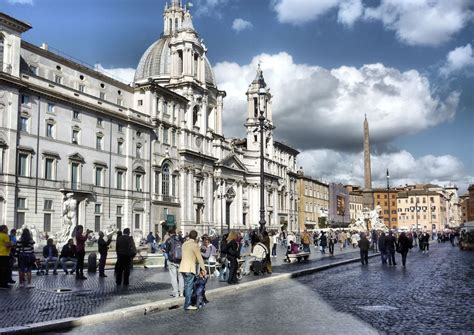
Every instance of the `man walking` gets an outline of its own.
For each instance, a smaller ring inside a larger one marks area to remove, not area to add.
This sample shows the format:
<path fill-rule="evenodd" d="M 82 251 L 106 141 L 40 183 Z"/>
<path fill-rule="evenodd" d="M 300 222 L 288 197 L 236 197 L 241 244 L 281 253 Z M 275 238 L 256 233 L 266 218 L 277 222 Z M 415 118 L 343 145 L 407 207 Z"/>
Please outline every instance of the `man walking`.
<path fill-rule="evenodd" d="M 173 289 L 172 297 L 182 297 L 184 293 L 184 281 L 183 274 L 179 270 L 180 265 L 182 257 L 182 243 L 176 233 L 175 228 L 171 228 L 169 232 L 170 236 L 165 242 L 164 247 L 164 252 L 166 253 L 168 261 L 168 268 Z"/>
<path fill-rule="evenodd" d="M 372 230 L 371 238 L 372 240 L 372 248 L 374 252 L 377 252 L 378 250 L 378 235 L 376 230 Z"/>
<path fill-rule="evenodd" d="M 98 247 L 98 251 L 100 256 L 99 265 L 99 277 L 107 277 L 107 275 L 105 275 L 105 266 L 108 252 L 109 246 L 112 241 L 111 236 L 108 236 L 107 242 L 106 240 L 105 242 L 104 236 L 105 236 L 103 232 L 101 231 L 99 232 Z"/>
<path fill-rule="evenodd" d="M 388 256 L 388 260 L 389 266 L 391 266 L 393 262 L 394 267 L 395 266 L 397 265 L 395 261 L 395 254 L 396 246 L 397 242 L 395 236 L 394 237 L 392 231 L 390 231 L 388 236 L 385 239 L 385 244 Z"/>
<path fill-rule="evenodd" d="M 334 253 L 334 246 L 336 238 L 336 234 L 330 228 L 329 237 L 329 241 L 328 245 L 329 249 L 329 252 L 332 256 Z"/>
<path fill-rule="evenodd" d="M 367 266 L 368 262 L 368 252 L 370 247 L 370 243 L 368 239 L 367 238 L 365 233 L 361 233 L 361 238 L 358 243 L 360 250 L 360 257 L 362 265 L 366 264 Z"/>
<path fill-rule="evenodd" d="M 183 274 L 184 280 L 184 293 L 185 297 L 184 310 L 196 310 L 197 307 L 191 305 L 191 300 L 193 289 L 194 280 L 196 272 L 196 263 L 199 263 L 199 266 L 205 276 L 206 273 L 204 261 L 201 255 L 199 247 L 196 241 L 198 234 L 194 229 L 189 234 L 189 238 L 182 246 L 182 258 L 179 269 L 179 272 Z"/>
<path fill-rule="evenodd" d="M 386 241 L 386 236 L 384 232 L 381 232 L 381 234 L 378 240 L 378 246 L 379 252 L 380 250 L 382 264 L 387 264 L 387 251 L 385 243 Z"/>
<path fill-rule="evenodd" d="M 423 253 L 427 253 L 429 252 L 429 248 L 430 236 L 427 232 L 424 232 L 421 240 L 423 244 Z"/>
<path fill-rule="evenodd" d="M 124 287 L 129 285 L 129 280 L 131 263 L 133 259 L 136 254 L 136 250 L 135 243 L 132 237 L 130 237 L 130 228 L 125 228 L 122 235 L 117 238 L 116 245 L 117 258 L 116 273 L 116 283 L 119 287 L 123 283 Z"/>

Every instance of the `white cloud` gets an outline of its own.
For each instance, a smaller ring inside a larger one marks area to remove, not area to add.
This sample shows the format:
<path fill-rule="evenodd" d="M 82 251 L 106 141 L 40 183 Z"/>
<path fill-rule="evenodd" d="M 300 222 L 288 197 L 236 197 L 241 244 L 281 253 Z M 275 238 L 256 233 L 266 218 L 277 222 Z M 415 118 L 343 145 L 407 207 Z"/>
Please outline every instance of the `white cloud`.
<path fill-rule="evenodd" d="M 380 64 L 369 64 L 359 68 L 343 66 L 339 68 L 328 70 L 320 67 L 294 63 L 290 54 L 283 52 L 275 55 L 262 54 L 255 57 L 250 64 L 240 66 L 235 63 L 218 63 L 214 68 L 219 88 L 228 92 L 225 101 L 224 130 L 228 136 L 242 136 L 246 113 L 246 92 L 249 84 L 255 76 L 258 62 L 261 61 L 264 75 L 273 95 L 273 113 L 277 137 L 298 148 L 305 150 L 327 148 L 348 151 L 359 151 L 362 147 L 363 120 L 366 113 L 370 126 L 372 144 L 382 146 L 399 137 L 418 132 L 437 125 L 453 118 L 459 101 L 459 92 L 452 92 L 444 99 L 434 96 L 428 79 L 415 70 L 403 72 Z"/>
<path fill-rule="evenodd" d="M 202 16 L 200 17 L 214 15 L 218 17 L 222 15 L 221 11 L 222 7 L 226 5 L 229 1 L 230 0 L 195 0 L 193 3 L 193 8 L 197 9 L 196 10 L 196 16 Z"/>
<path fill-rule="evenodd" d="M 364 7 L 362 0 L 326 0 L 322 1 L 306 0 L 273 0 L 272 5 L 280 22 L 296 25 L 301 25 L 316 20 L 321 16 L 327 14 L 332 10 L 338 10 L 337 21 L 349 27 L 360 19 L 381 21 L 386 29 L 395 31 L 398 39 L 404 43 L 411 45 L 437 46 L 451 39 L 453 35 L 461 31 L 474 17 L 474 12 L 472 8 L 472 0 L 408 0 L 404 1 L 394 0 L 381 0 L 380 5 L 376 7 Z"/>
<path fill-rule="evenodd" d="M 33 0 L 8 0 L 6 1 L 10 4 L 18 4 L 25 5 L 23 4 L 30 5 L 34 5 Z"/>
<path fill-rule="evenodd" d="M 473 182 L 474 176 L 468 175 L 465 167 L 459 159 L 450 155 L 435 156 L 428 155 L 417 158 L 407 151 L 399 151 L 397 152 L 371 156 L 373 187 L 386 187 L 386 169 L 389 168 L 391 186 L 398 186 L 407 184 L 428 183 L 443 185 L 456 183 L 460 190 L 465 190 L 469 184 Z M 364 169 L 363 152 L 353 153 L 344 153 L 331 150 L 324 149 L 303 151 L 299 156 L 299 161 L 303 167 L 306 175 L 329 182 L 340 182 L 346 184 L 364 185 Z"/>
<path fill-rule="evenodd" d="M 362 0 L 349 0 L 345 1 L 342 1 L 339 6 L 338 17 L 338 22 L 350 27 L 362 16 L 363 12 L 363 8 Z"/>
<path fill-rule="evenodd" d="M 428 0 L 406 1 L 382 0 L 380 6 L 373 8 L 367 8 L 365 12 L 365 18 L 380 20 L 387 29 L 396 31 L 397 36 L 401 41 L 410 45 L 417 45 L 436 46 L 448 41 L 456 33 L 462 30 L 473 17 L 472 4 L 471 0 Z"/>
<path fill-rule="evenodd" d="M 315 20 L 320 16 L 339 5 L 340 0 L 327 0 L 323 1 L 303 0 L 273 0 L 273 9 L 277 12 L 278 20 L 283 23 L 289 23 L 294 25 L 298 25 Z"/>
<path fill-rule="evenodd" d="M 248 29 L 251 29 L 253 26 L 254 25 L 250 22 L 240 18 L 238 18 L 234 20 L 232 25 L 232 29 L 238 32 Z"/>
<path fill-rule="evenodd" d="M 467 68 L 474 66 L 474 58 L 473 51 L 472 47 L 470 43 L 465 46 L 458 47 L 448 53 L 446 62 L 440 69 L 440 73 L 445 76 L 449 75 L 450 73 L 462 70 L 462 69 Z"/>
<path fill-rule="evenodd" d="M 96 66 L 96 70 L 105 74 L 106 75 L 110 76 L 115 79 L 123 82 L 127 84 L 129 84 L 133 81 L 135 73 L 135 69 L 131 68 L 104 68 L 101 64 L 97 64 Z"/>

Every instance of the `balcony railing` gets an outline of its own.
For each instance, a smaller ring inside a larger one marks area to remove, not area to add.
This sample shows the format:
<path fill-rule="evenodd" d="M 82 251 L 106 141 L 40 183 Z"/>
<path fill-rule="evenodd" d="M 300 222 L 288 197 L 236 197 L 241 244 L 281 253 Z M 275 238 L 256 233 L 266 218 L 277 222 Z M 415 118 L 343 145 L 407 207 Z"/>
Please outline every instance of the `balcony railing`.
<path fill-rule="evenodd" d="M 198 205 L 203 204 L 204 204 L 204 198 L 201 196 L 194 196 L 193 199 L 193 203 Z"/>
<path fill-rule="evenodd" d="M 179 198 L 175 196 L 164 195 L 156 193 L 153 193 L 152 198 L 153 201 L 159 201 L 166 202 L 177 203 L 179 202 Z"/>
<path fill-rule="evenodd" d="M 61 184 L 61 190 L 69 190 L 73 192 L 84 192 L 93 193 L 94 191 L 94 186 L 90 184 L 86 184 L 78 182 L 62 181 Z"/>

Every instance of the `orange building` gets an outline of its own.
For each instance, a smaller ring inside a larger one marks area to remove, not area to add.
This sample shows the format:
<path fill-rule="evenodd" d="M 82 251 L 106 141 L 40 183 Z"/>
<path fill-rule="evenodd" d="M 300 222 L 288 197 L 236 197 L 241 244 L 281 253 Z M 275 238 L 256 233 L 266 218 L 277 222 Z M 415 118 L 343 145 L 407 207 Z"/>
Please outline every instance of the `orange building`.
<path fill-rule="evenodd" d="M 471 184 L 468 189 L 469 194 L 468 203 L 467 221 L 474 221 L 474 184 Z"/>
<path fill-rule="evenodd" d="M 390 189 L 389 191 L 386 189 L 374 189 L 372 190 L 374 205 L 373 207 L 380 206 L 382 210 L 380 219 L 384 218 L 383 219 L 384 224 L 390 229 L 396 229 L 398 226 L 397 203 L 397 199 L 398 189 Z"/>

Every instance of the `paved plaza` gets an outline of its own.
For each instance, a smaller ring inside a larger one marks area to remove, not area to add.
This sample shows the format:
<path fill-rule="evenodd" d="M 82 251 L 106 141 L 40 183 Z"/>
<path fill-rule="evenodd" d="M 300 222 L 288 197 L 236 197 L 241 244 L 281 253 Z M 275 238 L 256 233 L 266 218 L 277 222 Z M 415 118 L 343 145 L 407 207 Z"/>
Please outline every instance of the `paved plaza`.
<path fill-rule="evenodd" d="M 58 275 L 39 276 L 33 275 L 34 289 L 20 289 L 17 284 L 12 289 L 0 291 L 0 297 L 3 303 L 10 308 L 0 314 L 0 324 L 4 327 L 18 326 L 71 317 L 77 317 L 134 306 L 170 298 L 171 288 L 170 279 L 168 271 L 162 268 L 152 268 L 146 269 L 136 265 L 132 273 L 129 287 L 116 287 L 112 270 L 107 271 L 109 278 L 99 278 L 97 274 L 86 274 L 89 280 L 77 281 L 73 275 L 64 275 L 60 270 Z M 342 253 L 337 249 L 333 257 L 326 254 L 323 258 L 319 252 L 314 250 L 309 261 L 298 264 L 287 264 L 282 262 L 285 249 L 279 247 L 277 258 L 271 258 L 274 264 L 273 275 L 295 271 L 302 269 L 358 257 L 358 249 L 346 248 Z M 213 278 L 208 282 L 208 289 L 227 286 L 227 283 L 222 283 Z M 265 276 L 245 276 L 242 282 L 257 280 Z"/>
<path fill-rule="evenodd" d="M 171 334 L 186 333 L 202 329 L 209 334 L 233 333 L 238 334 L 284 334 L 296 332 L 302 334 L 370 334 L 374 333 L 389 334 L 474 334 L 474 306 L 472 302 L 474 297 L 474 253 L 462 252 L 448 244 L 432 244 L 429 254 L 423 254 L 415 249 L 410 253 L 407 268 L 382 266 L 377 258 L 370 258 L 368 267 L 356 263 L 338 267 L 311 275 L 243 291 L 215 299 L 202 310 L 189 312 L 178 309 L 125 320 L 121 322 L 106 322 L 72 329 L 71 334 L 120 334 L 125 332 L 144 334 L 167 333 Z"/>

